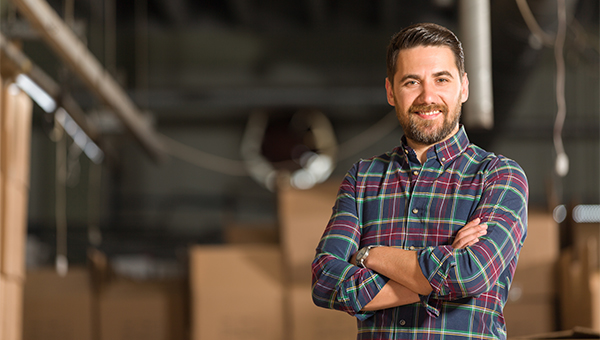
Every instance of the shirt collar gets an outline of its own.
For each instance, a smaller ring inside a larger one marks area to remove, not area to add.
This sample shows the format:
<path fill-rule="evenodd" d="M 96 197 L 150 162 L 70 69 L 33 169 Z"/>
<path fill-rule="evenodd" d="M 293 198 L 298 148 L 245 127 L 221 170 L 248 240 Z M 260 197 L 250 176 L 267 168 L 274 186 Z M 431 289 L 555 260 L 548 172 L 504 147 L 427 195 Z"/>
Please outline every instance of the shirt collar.
<path fill-rule="evenodd" d="M 470 142 L 463 125 L 460 123 L 458 132 L 450 138 L 445 141 L 436 144 L 427 151 L 427 159 L 434 157 L 443 165 L 444 164 L 451 161 L 466 150 Z M 402 146 L 406 154 L 413 152 L 412 148 L 409 147 L 407 143 L 406 136 L 402 136 Z"/>
<path fill-rule="evenodd" d="M 457 133 L 446 141 L 436 144 L 434 147 L 435 152 L 439 161 L 443 164 L 452 160 L 464 152 L 470 143 L 467 135 L 463 125 L 461 124 Z"/>

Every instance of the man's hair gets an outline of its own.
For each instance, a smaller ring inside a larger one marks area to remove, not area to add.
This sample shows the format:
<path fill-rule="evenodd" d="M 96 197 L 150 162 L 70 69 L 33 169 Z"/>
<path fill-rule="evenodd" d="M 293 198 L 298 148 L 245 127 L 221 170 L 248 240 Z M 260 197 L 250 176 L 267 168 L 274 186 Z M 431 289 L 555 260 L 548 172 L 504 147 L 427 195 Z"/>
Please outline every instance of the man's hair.
<path fill-rule="evenodd" d="M 446 46 L 450 48 L 455 56 L 455 62 L 461 77 L 464 73 L 464 54 L 461 43 L 452 31 L 442 26 L 431 23 L 420 23 L 405 28 L 393 36 L 387 48 L 387 76 L 392 84 L 396 71 L 398 55 L 401 50 L 408 49 L 420 46 Z"/>

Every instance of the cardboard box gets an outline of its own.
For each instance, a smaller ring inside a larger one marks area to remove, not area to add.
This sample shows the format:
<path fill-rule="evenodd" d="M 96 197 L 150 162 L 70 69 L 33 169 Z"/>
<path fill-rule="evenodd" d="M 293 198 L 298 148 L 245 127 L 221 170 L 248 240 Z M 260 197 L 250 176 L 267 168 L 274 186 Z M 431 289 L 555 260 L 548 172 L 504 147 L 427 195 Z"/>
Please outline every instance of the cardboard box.
<path fill-rule="evenodd" d="M 2 170 L 5 179 L 9 181 L 14 181 L 23 185 L 29 188 L 30 164 L 31 126 L 33 103 L 31 99 L 14 84 L 4 84 L 2 89 L 1 118 L 2 133 L 0 135 L 2 137 L 1 150 L 3 155 Z"/>
<path fill-rule="evenodd" d="M 508 301 L 504 309 L 504 313 L 509 337 L 551 332 L 557 330 L 557 310 L 558 274 L 557 269 L 560 252 L 559 247 L 559 227 L 551 213 L 539 210 L 531 209 L 528 215 L 528 234 L 520 254 L 516 271 L 510 288 Z"/>
<path fill-rule="evenodd" d="M 581 327 L 575 327 L 575 328 L 567 330 L 545 333 L 536 334 L 525 336 L 508 337 L 508 340 L 527 339 L 547 340 L 554 339 L 570 339 L 574 340 L 593 339 L 600 339 L 600 332 L 585 328 Z"/>
<path fill-rule="evenodd" d="M 596 271 L 591 273 L 589 281 L 590 283 L 590 291 L 591 295 L 590 299 L 591 303 L 591 329 L 599 333 L 600 333 L 600 271 Z"/>
<path fill-rule="evenodd" d="M 279 244 L 279 231 L 276 225 L 248 224 L 229 224 L 224 227 L 224 237 L 225 243 L 230 244 Z"/>
<path fill-rule="evenodd" d="M 520 254 L 518 263 L 510 290 L 509 297 L 509 302 L 518 302 L 521 298 L 526 300 L 532 298 L 546 300 L 554 299 L 558 291 L 557 283 L 558 279 L 557 267 L 560 253 L 559 248 L 559 230 L 558 225 L 553 219 L 552 214 L 537 210 L 530 210 L 528 221 L 528 235 Z"/>
<path fill-rule="evenodd" d="M 190 251 L 191 324 L 191 340 L 284 340 L 284 296 L 282 282 L 282 266 L 280 249 L 276 246 L 262 245 L 227 245 L 223 246 L 195 246 Z"/>
<path fill-rule="evenodd" d="M 556 317 L 555 315 L 556 309 L 554 300 L 532 299 L 519 301 L 518 303 L 507 303 L 504 309 L 504 315 L 506 323 L 508 337 L 526 336 L 527 335 L 551 332 L 556 330 Z"/>
<path fill-rule="evenodd" d="M 5 327 L 6 320 L 5 319 L 5 310 L 4 306 L 6 305 L 5 288 L 5 279 L 1 274 L 0 276 L 0 340 L 3 340 L 3 336 L 2 331 Z"/>
<path fill-rule="evenodd" d="M 2 245 L 0 255 L 1 272 L 5 276 L 21 280 L 25 279 L 25 249 L 27 229 L 27 218 L 28 190 L 22 185 L 13 181 L 4 181 L 4 202 L 1 233 Z"/>
<path fill-rule="evenodd" d="M 23 282 L 20 280 L 12 278 L 2 277 L 2 293 L 3 297 L 1 298 L 2 304 L 0 306 L 3 310 L 1 314 L 3 319 L 2 324 L 2 328 L 0 328 L 0 339 L 5 340 L 21 340 L 23 331 Z"/>
<path fill-rule="evenodd" d="M 355 318 L 343 312 L 334 310 L 330 310 L 318 307 L 312 302 L 311 293 L 311 286 L 295 284 L 289 286 L 287 290 L 288 294 L 289 310 L 290 319 L 288 323 L 290 327 L 290 335 L 289 339 L 294 340 L 316 339 L 339 340 L 355 339 L 357 335 L 357 322 Z"/>
<path fill-rule="evenodd" d="M 509 293 L 509 300 L 513 302 L 517 302 L 522 299 L 532 298 L 531 297 L 544 299 L 556 297 L 558 289 L 557 287 L 558 277 L 558 264 L 552 260 L 547 263 L 542 263 L 536 266 L 525 264 L 524 265 L 518 264 Z"/>
<path fill-rule="evenodd" d="M 2 121 L 4 97 L 4 83 L 1 76 L 0 79 L 0 275 L 2 272 L 2 265 L 1 260 L 3 249 L 3 242 L 4 244 L 2 233 L 3 228 L 4 204 L 4 199 L 5 193 L 4 186 L 5 176 L 4 171 L 6 159 L 6 156 L 3 151 L 4 137 L 4 130 Z M 2 324 L 3 320 L 1 308 L 0 309 L 0 329 L 3 329 Z M 3 305 L 3 301 L 0 296 L 0 306 Z M 2 295 L 2 290 L 0 286 L 0 295 Z M 0 340 L 2 340 L 1 332 L 0 334 Z M 2 284 L 1 280 L 0 284 Z"/>
<path fill-rule="evenodd" d="M 573 234 L 573 247 L 576 249 L 588 249 L 589 255 L 589 259 L 588 259 L 590 268 L 600 269 L 600 223 L 571 223 L 569 226 Z"/>
<path fill-rule="evenodd" d="M 182 340 L 187 338 L 185 334 L 185 284 L 183 280 L 156 281 L 134 281 L 121 278 L 94 283 L 102 287 L 93 288 L 90 270 L 84 267 L 71 268 L 65 277 L 58 276 L 53 268 L 47 268 L 29 271 L 25 287 L 24 329 L 23 340 L 99 340 L 106 339 L 151 340 L 155 339 L 166 340 Z"/>
<path fill-rule="evenodd" d="M 184 338 L 183 331 L 183 289 L 174 282 L 168 281 L 136 281 L 119 278 L 102 289 L 99 302 L 99 314 L 100 340 L 126 339 L 131 340 L 176 340 Z"/>
<path fill-rule="evenodd" d="M 278 210 L 281 232 L 281 239 L 287 277 L 293 282 L 310 282 L 311 275 L 310 266 L 315 256 L 315 250 L 331 216 L 333 207 L 335 203 L 340 182 L 332 181 L 320 184 L 308 190 L 301 190 L 290 188 L 281 189 L 278 193 Z"/>
<path fill-rule="evenodd" d="M 23 280 L 25 272 L 25 264 L 24 260 L 27 207 L 27 188 L 29 184 L 29 163 L 32 104 L 32 100 L 15 86 L 1 82 L 2 86 L 0 92 L 0 230 L 0 340 L 20 340 L 22 336 L 23 306 Z"/>
<path fill-rule="evenodd" d="M 0 126 L 1 134 L 0 150 L 1 156 L 0 166 L 2 174 L 1 183 L 2 190 L 1 195 L 2 212 L 0 224 L 0 261 L 0 272 L 7 276 L 23 281 L 25 273 L 25 263 L 24 259 L 27 216 L 30 164 L 29 160 L 31 139 L 31 126 L 32 102 L 30 98 L 13 84 L 3 84 L 2 91 Z"/>
<path fill-rule="evenodd" d="M 571 329 L 577 327 L 586 327 L 594 330 L 600 332 L 600 270 L 590 264 L 598 261 L 591 255 L 597 253 L 597 244 L 591 242 L 578 249 L 568 248 L 562 251 L 559 270 L 560 272 L 560 321 L 562 329 Z"/>
<path fill-rule="evenodd" d="M 45 268 L 28 271 L 24 289 L 23 340 L 89 340 L 94 339 L 93 318 L 93 305 L 89 274 L 86 268 L 80 267 L 71 267 L 65 277 L 58 276 L 54 268 Z"/>
<path fill-rule="evenodd" d="M 518 266 L 529 267 L 551 263 L 556 264 L 560 255 L 559 228 L 551 213 L 533 209 L 528 212 L 528 223 L 527 236 L 519 257 Z"/>

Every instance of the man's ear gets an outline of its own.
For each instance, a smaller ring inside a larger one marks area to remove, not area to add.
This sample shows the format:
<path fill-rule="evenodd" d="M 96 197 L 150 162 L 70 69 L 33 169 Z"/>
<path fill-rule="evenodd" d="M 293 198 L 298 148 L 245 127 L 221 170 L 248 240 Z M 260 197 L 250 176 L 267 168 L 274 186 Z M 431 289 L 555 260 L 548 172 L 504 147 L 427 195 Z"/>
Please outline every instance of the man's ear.
<path fill-rule="evenodd" d="M 389 79 L 389 78 L 386 77 L 385 84 L 387 101 L 391 106 L 395 106 L 394 94 L 392 85 Z"/>
<path fill-rule="evenodd" d="M 469 82 L 466 71 L 463 75 L 461 85 L 461 102 L 464 103 L 468 99 L 469 95 Z"/>

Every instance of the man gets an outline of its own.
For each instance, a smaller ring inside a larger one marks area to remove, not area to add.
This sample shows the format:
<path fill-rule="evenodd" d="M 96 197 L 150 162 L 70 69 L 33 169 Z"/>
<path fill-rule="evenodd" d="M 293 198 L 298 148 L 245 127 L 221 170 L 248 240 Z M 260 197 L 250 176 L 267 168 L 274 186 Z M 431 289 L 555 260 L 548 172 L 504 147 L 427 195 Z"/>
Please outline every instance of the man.
<path fill-rule="evenodd" d="M 386 89 L 388 102 L 394 107 L 404 132 L 401 145 L 382 155 L 357 162 L 348 172 L 340 187 L 331 218 L 319 244 L 313 266 L 313 301 L 319 306 L 344 311 L 358 318 L 358 339 L 505 339 L 507 335 L 503 312 L 521 248 L 526 236 L 528 185 L 524 172 L 514 161 L 486 151 L 469 142 L 464 129 L 459 123 L 461 107 L 468 97 L 468 82 L 461 43 L 450 30 L 434 24 L 417 24 L 404 29 L 392 38 L 388 48 Z"/>

